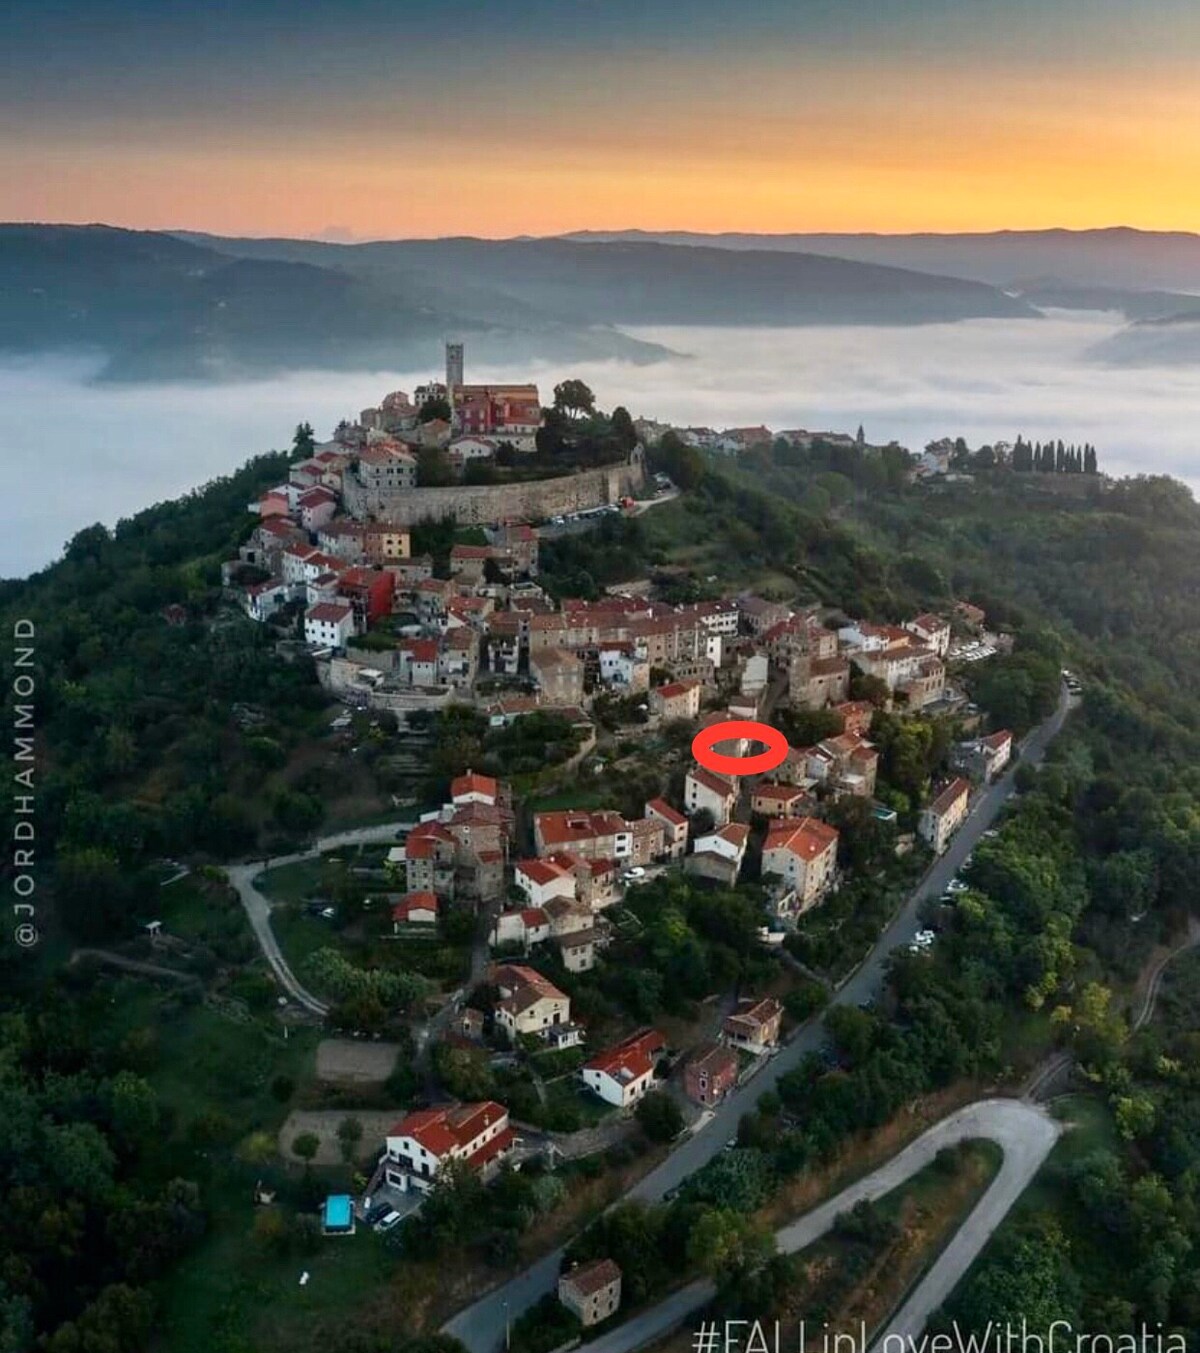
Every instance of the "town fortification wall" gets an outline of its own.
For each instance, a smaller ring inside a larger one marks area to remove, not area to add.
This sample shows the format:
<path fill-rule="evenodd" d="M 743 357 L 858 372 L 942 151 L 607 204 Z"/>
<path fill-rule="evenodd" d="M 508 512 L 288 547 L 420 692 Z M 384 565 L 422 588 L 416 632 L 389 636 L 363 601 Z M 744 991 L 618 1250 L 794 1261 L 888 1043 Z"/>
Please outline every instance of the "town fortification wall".
<path fill-rule="evenodd" d="M 617 502 L 624 496 L 637 496 L 645 481 L 644 456 L 639 446 L 627 462 L 545 480 L 521 483 L 407 489 L 367 490 L 353 473 L 345 476 L 342 493 L 347 511 L 359 520 L 370 519 L 408 527 L 425 520 L 438 520 L 452 515 L 462 525 L 479 525 L 510 521 L 534 521 Z"/>

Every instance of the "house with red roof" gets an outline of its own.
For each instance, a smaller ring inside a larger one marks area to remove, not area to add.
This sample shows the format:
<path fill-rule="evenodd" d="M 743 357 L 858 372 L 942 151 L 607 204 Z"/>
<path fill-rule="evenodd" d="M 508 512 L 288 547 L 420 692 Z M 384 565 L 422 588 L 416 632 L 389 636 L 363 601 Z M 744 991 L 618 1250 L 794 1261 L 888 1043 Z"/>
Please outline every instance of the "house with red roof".
<path fill-rule="evenodd" d="M 954 779 L 942 789 L 927 807 L 922 810 L 918 820 L 918 835 L 939 855 L 944 852 L 951 837 L 967 816 L 969 806 L 970 782 L 960 777 Z"/>
<path fill-rule="evenodd" d="M 582 1326 L 589 1327 L 607 1319 L 617 1311 L 620 1305 L 622 1285 L 622 1273 L 618 1265 L 608 1257 L 575 1265 L 558 1279 L 558 1296 L 560 1303 L 575 1315 Z"/>
<path fill-rule="evenodd" d="M 581 1073 L 584 1083 L 606 1102 L 622 1109 L 634 1104 L 652 1087 L 657 1058 L 666 1048 L 665 1038 L 655 1029 L 643 1029 L 601 1052 L 584 1064 Z"/>
<path fill-rule="evenodd" d="M 918 638 L 939 657 L 944 659 L 948 652 L 951 639 L 951 627 L 948 621 L 939 616 L 929 613 L 924 613 L 904 622 L 903 627 Z"/>
<path fill-rule="evenodd" d="M 410 831 L 403 846 L 406 882 L 409 892 L 435 892 L 447 896 L 453 896 L 457 842 L 447 827 L 438 821 L 421 822 Z"/>
<path fill-rule="evenodd" d="M 728 1046 L 709 1042 L 697 1049 L 688 1060 L 684 1070 L 684 1088 L 687 1095 L 694 1102 L 707 1107 L 716 1104 L 736 1085 L 739 1069 L 737 1054 Z"/>
<path fill-rule="evenodd" d="M 451 783 L 451 802 L 456 805 L 475 803 L 497 806 L 500 800 L 500 784 L 495 778 L 480 774 L 468 769 L 464 774 L 453 779 Z"/>
<path fill-rule="evenodd" d="M 685 777 L 684 798 L 686 810 L 691 815 L 705 809 L 711 812 L 715 826 L 722 826 L 730 821 L 737 797 L 735 788 L 728 779 L 697 764 L 690 769 Z"/>
<path fill-rule="evenodd" d="M 645 803 L 645 818 L 663 823 L 663 847 L 665 855 L 671 859 L 680 859 L 686 851 L 688 836 L 688 818 L 661 798 L 655 798 Z"/>
<path fill-rule="evenodd" d="M 307 531 L 314 531 L 332 519 L 337 509 L 338 499 L 336 492 L 322 484 L 318 484 L 299 495 L 297 507 L 301 523 Z"/>
<path fill-rule="evenodd" d="M 747 824 L 733 822 L 695 839 L 693 854 L 687 857 L 686 866 L 688 872 L 731 886 L 736 883 L 744 858 L 750 830 Z"/>
<path fill-rule="evenodd" d="M 344 649 L 355 632 L 354 614 L 350 604 L 343 602 L 324 602 L 309 608 L 305 613 L 304 626 L 306 643 L 317 648 L 327 648 Z"/>
<path fill-rule="evenodd" d="M 440 907 L 438 896 L 431 891 L 419 891 L 405 894 L 392 907 L 393 933 L 398 934 L 411 927 L 436 925 Z"/>
<path fill-rule="evenodd" d="M 790 784 L 760 783 L 751 790 L 751 809 L 753 813 L 769 818 L 798 818 L 804 816 L 804 809 L 809 797 L 807 791 L 802 787 Z"/>
<path fill-rule="evenodd" d="M 497 1025 L 508 1031 L 514 1041 L 519 1035 L 534 1034 L 547 1037 L 554 1026 L 570 1026 L 570 998 L 541 973 L 530 967 L 519 964 L 502 964 L 491 968 L 488 979 L 500 992 L 495 1011 Z"/>
<path fill-rule="evenodd" d="M 507 1108 L 495 1101 L 449 1104 L 410 1112 L 388 1130 L 385 1141 L 384 1176 L 389 1185 L 402 1191 L 413 1189 L 426 1192 L 431 1188 L 439 1173 L 450 1162 L 461 1162 L 485 1177 L 494 1172 L 499 1163 L 515 1145 L 515 1134 L 509 1124 Z"/>
<path fill-rule="evenodd" d="M 432 687 L 438 684 L 439 645 L 436 639 L 405 639 L 399 643 L 397 650 L 399 660 L 398 671 L 400 679 L 415 687 Z"/>
<path fill-rule="evenodd" d="M 555 898 L 568 898 L 574 900 L 576 896 L 576 879 L 572 861 L 565 857 L 555 855 L 545 858 L 525 859 L 517 861 L 514 870 L 514 883 L 525 895 L 531 907 L 541 908 Z"/>
<path fill-rule="evenodd" d="M 759 999 L 749 998 L 740 1001 L 732 1014 L 725 1019 L 722 1030 L 722 1038 L 726 1044 L 757 1055 L 762 1055 L 778 1044 L 783 1010 L 781 1004 L 772 997 Z"/>
<path fill-rule="evenodd" d="M 655 717 L 664 721 L 696 719 L 700 713 L 701 683 L 697 681 L 676 681 L 652 689 L 649 694 L 650 713 Z"/>
<path fill-rule="evenodd" d="M 501 912 L 496 918 L 489 934 L 489 944 L 493 949 L 506 944 L 519 944 L 526 948 L 549 939 L 551 935 L 551 921 L 546 911 L 540 907 L 525 907 Z"/>
<path fill-rule="evenodd" d="M 352 567 L 339 573 L 336 586 L 338 594 L 352 605 L 359 626 L 363 631 L 391 613 L 395 583 L 394 575 L 382 569 Z"/>
<path fill-rule="evenodd" d="M 839 834 L 836 828 L 817 818 L 806 817 L 798 819 L 782 819 L 771 824 L 763 846 L 762 871 L 764 875 L 773 875 L 784 881 L 795 894 L 795 910 L 798 915 L 816 904 L 835 880 Z"/>

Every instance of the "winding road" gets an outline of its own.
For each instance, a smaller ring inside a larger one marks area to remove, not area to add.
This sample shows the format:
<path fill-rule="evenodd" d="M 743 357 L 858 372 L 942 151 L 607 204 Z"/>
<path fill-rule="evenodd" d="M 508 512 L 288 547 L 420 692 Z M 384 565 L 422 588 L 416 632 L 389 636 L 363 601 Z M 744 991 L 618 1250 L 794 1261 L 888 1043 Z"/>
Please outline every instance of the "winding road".
<path fill-rule="evenodd" d="M 270 924 L 271 901 L 256 885 L 256 879 L 269 868 L 276 868 L 319 857 L 324 852 L 348 845 L 395 841 L 399 832 L 411 829 L 413 822 L 392 822 L 347 831 L 318 839 L 310 850 L 227 867 L 223 871 L 228 881 L 238 894 L 262 952 L 284 990 L 299 1004 L 314 1014 L 323 1017 L 328 1014 L 329 1006 L 306 989 L 292 971 L 279 946 Z"/>
<path fill-rule="evenodd" d="M 888 960 L 893 952 L 908 946 L 921 925 L 919 918 L 922 903 L 941 894 L 1014 792 L 1017 764 L 980 793 L 969 814 L 944 853 L 934 863 L 857 969 L 832 997 L 826 1011 L 836 1005 L 855 1005 L 878 998 L 884 985 Z M 736 1133 L 740 1117 L 753 1108 L 761 1094 L 776 1087 L 779 1080 L 825 1042 L 824 1011 L 795 1032 L 790 1041 L 751 1080 L 730 1094 L 702 1129 L 684 1141 L 665 1160 L 629 1190 L 626 1197 L 656 1202 L 710 1160 Z M 441 1328 L 461 1341 L 471 1353 L 496 1353 L 508 1321 L 517 1317 L 555 1287 L 565 1250 L 558 1248 L 455 1315 Z M 1019 764 L 1038 764 L 1075 704 L 1064 685 L 1055 712 L 1022 741 Z M 964 1241 L 965 1226 L 945 1252 L 952 1256 Z M 619 1347 L 633 1349 L 641 1345 L 635 1342 Z"/>
<path fill-rule="evenodd" d="M 874 1200 L 886 1195 L 931 1163 L 940 1150 L 968 1140 L 987 1139 L 997 1144 L 1004 1154 L 1000 1169 L 953 1238 L 875 1340 L 876 1348 L 887 1335 L 900 1336 L 906 1346 L 921 1333 L 931 1313 L 942 1305 L 1044 1162 L 1063 1129 L 1045 1110 L 1016 1099 L 987 1099 L 968 1105 L 935 1124 L 875 1171 L 858 1180 L 775 1235 L 779 1252 L 790 1254 L 805 1249 L 826 1234 L 841 1216 L 862 1200 Z M 588 1353 L 631 1353 L 675 1330 L 712 1300 L 716 1287 L 708 1280 L 698 1280 L 587 1345 Z"/>

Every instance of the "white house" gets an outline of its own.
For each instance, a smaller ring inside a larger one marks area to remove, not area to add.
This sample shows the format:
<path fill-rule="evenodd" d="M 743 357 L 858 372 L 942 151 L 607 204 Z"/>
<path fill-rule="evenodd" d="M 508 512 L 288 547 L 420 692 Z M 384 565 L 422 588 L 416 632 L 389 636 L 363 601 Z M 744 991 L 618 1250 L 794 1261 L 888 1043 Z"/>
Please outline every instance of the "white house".
<path fill-rule="evenodd" d="M 515 885 L 525 894 L 530 906 L 539 908 L 556 898 L 574 899 L 576 895 L 576 881 L 573 869 L 565 862 L 554 857 L 519 860 L 515 865 L 514 876 Z"/>
<path fill-rule="evenodd" d="M 353 608 L 346 602 L 324 602 L 310 608 L 305 615 L 305 642 L 312 646 L 317 647 L 344 648 L 355 631 Z"/>
<path fill-rule="evenodd" d="M 730 781 L 702 766 L 696 765 L 689 770 L 685 779 L 684 796 L 686 810 L 690 815 L 705 809 L 712 813 L 715 826 L 723 826 L 729 821 L 736 801 L 736 793 Z"/>
<path fill-rule="evenodd" d="M 584 1064 L 582 1071 L 583 1082 L 609 1104 L 624 1108 L 639 1100 L 652 1086 L 656 1058 L 666 1046 L 664 1037 L 655 1030 L 642 1030 L 602 1052 Z"/>
<path fill-rule="evenodd" d="M 386 1137 L 384 1172 L 387 1184 L 404 1192 L 412 1188 L 427 1193 L 443 1166 L 452 1161 L 462 1161 L 474 1170 L 483 1173 L 513 1147 L 515 1135 L 509 1125 L 507 1109 L 494 1100 L 472 1103 L 446 1105 L 410 1112 L 389 1130 Z"/>
<path fill-rule="evenodd" d="M 773 821 L 764 843 L 762 861 L 762 873 L 780 878 L 795 892 L 797 911 L 804 911 L 816 903 L 831 884 L 835 876 L 839 833 L 835 828 L 818 819 L 807 817 L 799 820 L 785 819 Z"/>

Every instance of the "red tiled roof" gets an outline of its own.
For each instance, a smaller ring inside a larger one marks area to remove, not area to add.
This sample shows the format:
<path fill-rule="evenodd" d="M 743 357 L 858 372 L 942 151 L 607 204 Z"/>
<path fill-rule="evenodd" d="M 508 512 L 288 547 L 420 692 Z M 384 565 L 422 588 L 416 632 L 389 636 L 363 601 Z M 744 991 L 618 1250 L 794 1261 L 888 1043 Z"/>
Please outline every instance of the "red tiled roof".
<path fill-rule="evenodd" d="M 436 640 L 410 639 L 401 642 L 400 649 L 409 653 L 413 661 L 425 663 L 436 662 L 438 654 L 438 645 Z"/>
<path fill-rule="evenodd" d="M 578 1266 L 562 1276 L 562 1281 L 569 1284 L 581 1298 L 591 1297 L 621 1279 L 621 1270 L 615 1262 L 608 1258 L 601 1258 Z"/>
<path fill-rule="evenodd" d="M 839 832 L 827 823 L 813 817 L 807 817 L 797 820 L 785 819 L 772 826 L 764 843 L 764 851 L 784 849 L 808 862 L 818 857 L 839 840 Z"/>
<path fill-rule="evenodd" d="M 497 779 L 468 770 L 465 774 L 454 779 L 451 784 L 451 799 L 473 793 L 478 793 L 486 795 L 494 799 L 498 797 L 499 791 Z"/>
<path fill-rule="evenodd" d="M 571 869 L 558 863 L 553 858 L 520 860 L 516 864 L 515 869 L 535 884 L 543 886 L 571 874 Z"/>
<path fill-rule="evenodd" d="M 426 891 L 418 891 L 407 894 L 392 907 L 392 916 L 394 921 L 404 921 L 408 919 L 410 913 L 415 910 L 431 910 L 437 915 L 439 911 L 439 900 L 434 893 Z"/>
<path fill-rule="evenodd" d="M 333 602 L 324 602 L 311 607 L 306 614 L 306 619 L 324 623 L 338 623 L 352 616 L 353 612 L 351 607 L 347 603 Z"/>
<path fill-rule="evenodd" d="M 442 1106 L 410 1112 L 386 1134 L 390 1137 L 410 1137 L 440 1159 L 455 1148 L 465 1148 L 491 1124 L 507 1117 L 507 1111 L 503 1105 L 491 1100 L 474 1103 Z M 504 1149 L 506 1132 L 510 1143 L 512 1139 L 511 1129 L 506 1128 L 466 1159 L 471 1165 L 481 1165 Z"/>
<path fill-rule="evenodd" d="M 760 784 L 753 792 L 753 797 L 781 803 L 790 802 L 805 796 L 805 791 L 800 787 L 788 784 Z"/>
<path fill-rule="evenodd" d="M 619 814 L 609 811 L 566 810 L 541 812 L 534 815 L 535 826 L 539 837 L 548 846 L 569 844 L 625 832 L 629 829 L 625 821 Z"/>
<path fill-rule="evenodd" d="M 647 802 L 646 807 L 647 813 L 652 813 L 676 827 L 686 825 L 687 819 L 685 815 L 674 808 L 661 798 L 656 798 Z"/>
<path fill-rule="evenodd" d="M 653 1069 L 655 1055 L 666 1047 L 665 1039 L 657 1030 L 641 1030 L 620 1043 L 601 1052 L 584 1064 L 584 1069 L 603 1072 L 617 1079 L 635 1080 L 641 1078 Z"/>
<path fill-rule="evenodd" d="M 734 790 L 732 784 L 723 777 L 702 766 L 695 765 L 688 772 L 688 777 L 717 794 L 727 798 L 734 797 Z"/>
<path fill-rule="evenodd" d="M 1006 730 L 1000 730 L 981 739 L 983 744 L 992 750 L 998 750 L 1011 743 L 1012 739 L 1012 735 L 1010 731 Z"/>
<path fill-rule="evenodd" d="M 930 805 L 930 809 L 936 816 L 942 816 L 947 812 L 962 798 L 969 795 L 970 785 L 968 781 L 959 777 L 951 781 L 936 797 Z"/>

